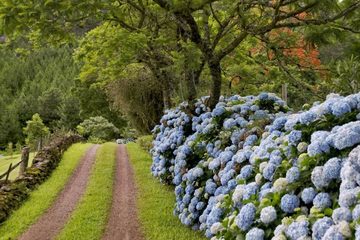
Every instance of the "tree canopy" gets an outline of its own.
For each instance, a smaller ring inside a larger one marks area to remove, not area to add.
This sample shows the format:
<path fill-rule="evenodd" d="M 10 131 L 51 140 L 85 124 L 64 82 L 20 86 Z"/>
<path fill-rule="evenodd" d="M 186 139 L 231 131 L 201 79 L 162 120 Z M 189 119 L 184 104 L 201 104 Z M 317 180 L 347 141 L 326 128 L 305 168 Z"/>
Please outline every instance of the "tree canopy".
<path fill-rule="evenodd" d="M 279 93 L 284 86 L 288 88 L 289 102 L 297 108 L 308 99 L 316 100 L 321 98 L 334 88 L 342 92 L 357 91 L 357 73 L 349 74 L 348 68 L 356 69 L 356 61 L 360 47 L 358 34 L 360 30 L 359 17 L 360 0 L 273 0 L 269 1 L 247 0 L 236 1 L 224 0 L 189 0 L 185 1 L 173 0 L 127 0 L 57 1 L 49 0 L 43 1 L 7 0 L 0 3 L 1 32 L 6 37 L 6 46 L 19 46 L 23 49 L 33 51 L 44 45 L 59 46 L 68 44 L 73 51 L 77 63 L 80 69 L 79 78 L 85 92 L 80 90 L 76 93 L 88 99 L 73 106 L 80 106 L 81 115 L 91 117 L 86 112 L 94 105 L 85 103 L 99 100 L 85 97 L 93 91 L 102 92 L 103 100 L 111 104 L 114 112 L 122 112 L 140 131 L 149 131 L 158 119 L 154 118 L 158 112 L 171 107 L 175 104 L 188 99 L 191 104 L 198 95 L 211 95 L 207 105 L 214 107 L 221 94 L 235 93 L 250 94 L 264 90 Z M 63 113 L 52 112 L 52 117 L 43 112 L 45 122 L 55 119 L 64 118 Z M 130 111 L 137 108 L 140 102 L 156 102 L 137 112 Z M 46 102 L 46 97 L 56 92 L 50 89 L 43 97 L 41 101 Z M 306 90 L 302 93 L 295 90 L 300 87 Z M 52 95 L 51 100 L 55 104 L 56 96 Z M 75 127 L 75 120 L 69 125 Z M 143 91 L 134 91 L 138 87 Z"/>

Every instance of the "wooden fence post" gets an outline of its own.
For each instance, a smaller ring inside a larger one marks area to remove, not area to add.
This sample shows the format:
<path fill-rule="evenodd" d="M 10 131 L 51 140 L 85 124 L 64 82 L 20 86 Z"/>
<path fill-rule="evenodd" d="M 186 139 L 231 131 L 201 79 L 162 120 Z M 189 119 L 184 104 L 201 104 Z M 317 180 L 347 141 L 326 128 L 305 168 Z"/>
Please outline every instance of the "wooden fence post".
<path fill-rule="evenodd" d="M 7 182 L 9 178 L 10 172 L 11 174 L 12 167 L 12 163 L 10 163 L 9 168 L 7 172 L 5 182 Z"/>
<path fill-rule="evenodd" d="M 28 166 L 29 157 L 30 149 L 29 147 L 24 147 L 22 150 L 21 162 L 20 165 L 19 176 L 22 176 L 25 172 L 25 171 Z"/>

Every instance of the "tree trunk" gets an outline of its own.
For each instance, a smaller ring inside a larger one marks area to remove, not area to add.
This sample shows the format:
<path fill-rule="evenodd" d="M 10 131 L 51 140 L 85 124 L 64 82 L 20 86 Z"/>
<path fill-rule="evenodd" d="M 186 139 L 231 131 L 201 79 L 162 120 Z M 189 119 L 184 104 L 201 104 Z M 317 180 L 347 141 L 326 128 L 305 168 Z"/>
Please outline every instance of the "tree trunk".
<path fill-rule="evenodd" d="M 163 91 L 163 100 L 164 110 L 169 109 L 172 107 L 171 98 L 169 92 L 169 90 L 164 88 Z"/>
<path fill-rule="evenodd" d="M 185 79 L 187 90 L 187 99 L 189 103 L 193 101 L 195 99 L 197 94 L 194 76 L 194 72 L 193 70 L 189 68 L 188 64 L 185 61 Z"/>
<path fill-rule="evenodd" d="M 187 99 L 189 103 L 190 103 L 195 100 L 197 96 L 197 92 L 196 88 L 199 83 L 200 76 L 203 70 L 205 63 L 204 59 L 197 68 L 198 69 L 192 69 L 190 66 L 190 60 L 191 62 L 190 56 L 186 55 L 185 58 L 185 78 L 187 90 Z"/>
<path fill-rule="evenodd" d="M 161 70 L 160 73 L 161 74 L 157 77 L 159 78 L 162 85 L 163 94 L 164 100 L 164 110 L 169 109 L 172 107 L 171 93 L 172 89 L 170 83 L 170 77 L 168 71 L 164 70 Z"/>
<path fill-rule="evenodd" d="M 208 65 L 209 65 L 212 81 L 212 85 L 211 89 L 210 98 L 208 104 L 208 106 L 212 109 L 216 107 L 214 106 L 218 103 L 221 93 L 221 84 L 222 80 L 221 73 L 221 68 L 220 61 L 209 61 Z"/>
<path fill-rule="evenodd" d="M 162 91 L 163 95 L 163 102 L 164 110 L 172 107 L 171 94 L 170 78 L 169 75 L 166 70 L 162 70 L 157 66 L 152 63 L 153 62 L 148 61 L 144 61 L 144 62 L 149 68 L 159 83 L 159 86 Z"/>

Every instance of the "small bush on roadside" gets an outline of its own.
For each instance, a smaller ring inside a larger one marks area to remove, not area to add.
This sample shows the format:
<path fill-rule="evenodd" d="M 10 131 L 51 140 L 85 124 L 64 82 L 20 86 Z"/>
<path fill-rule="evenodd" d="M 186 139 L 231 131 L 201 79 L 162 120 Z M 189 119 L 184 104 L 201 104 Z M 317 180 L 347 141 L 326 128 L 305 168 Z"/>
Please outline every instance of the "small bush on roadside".
<path fill-rule="evenodd" d="M 95 116 L 97 117 L 92 117 L 83 121 L 82 123 L 77 126 L 77 130 L 79 134 L 80 134 L 84 137 L 90 140 L 99 139 L 97 140 L 107 141 L 115 139 L 116 137 L 119 133 L 119 129 L 115 127 L 113 123 L 110 122 L 105 118 L 101 116 Z"/>
<path fill-rule="evenodd" d="M 141 146 L 141 148 L 147 151 L 148 152 L 149 152 L 153 145 L 152 143 L 153 139 L 153 136 L 151 135 L 147 135 L 140 137 L 137 139 L 137 143 Z"/>

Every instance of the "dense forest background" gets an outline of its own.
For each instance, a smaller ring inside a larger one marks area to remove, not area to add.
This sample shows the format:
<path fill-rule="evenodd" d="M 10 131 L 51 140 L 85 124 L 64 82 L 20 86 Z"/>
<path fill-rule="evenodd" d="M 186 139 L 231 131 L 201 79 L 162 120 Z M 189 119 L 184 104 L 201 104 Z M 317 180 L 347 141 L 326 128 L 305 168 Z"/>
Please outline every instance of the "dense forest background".
<path fill-rule="evenodd" d="M 61 1 L 17 2 L 9 0 L 0 3 L 0 31 L 0 146 L 24 141 L 23 128 L 35 113 L 39 113 L 44 123 L 53 132 L 57 130 L 75 130 L 80 123 L 91 117 L 101 116 L 109 120 L 120 130 L 119 137 L 129 132 L 129 128 L 135 128 L 138 134 L 147 134 L 158 121 L 164 110 L 184 101 L 191 101 L 198 97 L 236 94 L 243 95 L 257 94 L 264 91 L 273 92 L 286 99 L 291 108 L 300 109 L 303 105 L 324 99 L 327 94 L 333 92 L 344 94 L 359 92 L 360 84 L 360 1 L 281 1 L 140 1 L 90 1 L 86 3 L 75 1 Z"/>

